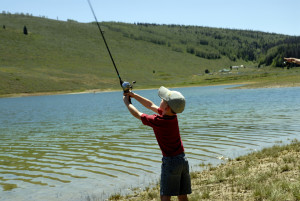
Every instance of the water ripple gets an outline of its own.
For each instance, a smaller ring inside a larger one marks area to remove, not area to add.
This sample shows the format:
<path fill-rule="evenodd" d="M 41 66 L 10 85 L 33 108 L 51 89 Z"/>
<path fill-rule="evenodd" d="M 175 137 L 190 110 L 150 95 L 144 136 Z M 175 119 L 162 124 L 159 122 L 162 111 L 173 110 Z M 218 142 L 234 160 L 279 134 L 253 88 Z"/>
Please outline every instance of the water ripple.
<path fill-rule="evenodd" d="M 0 111 L 4 111 L 0 114 L 0 187 L 1 196 L 8 200 L 12 198 L 10 193 L 13 189 L 13 197 L 18 200 L 30 200 L 35 199 L 27 192 L 33 189 L 44 195 L 55 197 L 52 192 L 63 192 L 59 199 L 68 200 L 78 192 L 86 191 L 92 193 L 101 191 L 110 191 L 131 186 L 145 185 L 159 177 L 161 161 L 161 153 L 152 130 L 131 117 L 127 110 L 123 105 L 121 95 L 117 92 L 109 93 L 33 97 L 0 99 Z M 220 157 L 236 157 L 241 154 L 281 141 L 285 142 L 298 136 L 300 129 L 298 122 L 300 118 L 300 97 L 299 88 L 252 90 L 226 90 L 224 86 L 219 87 L 197 87 L 180 89 L 187 99 L 187 107 L 184 113 L 179 115 L 180 128 L 186 154 L 193 169 L 197 169 L 200 163 L 220 163 Z M 159 103 L 156 92 L 152 90 L 138 92 L 144 96 Z M 148 113 L 142 106 L 135 103 L 139 110 Z M 103 106 L 115 105 L 108 110 Z M 284 89 L 285 100 L 281 95 Z"/>

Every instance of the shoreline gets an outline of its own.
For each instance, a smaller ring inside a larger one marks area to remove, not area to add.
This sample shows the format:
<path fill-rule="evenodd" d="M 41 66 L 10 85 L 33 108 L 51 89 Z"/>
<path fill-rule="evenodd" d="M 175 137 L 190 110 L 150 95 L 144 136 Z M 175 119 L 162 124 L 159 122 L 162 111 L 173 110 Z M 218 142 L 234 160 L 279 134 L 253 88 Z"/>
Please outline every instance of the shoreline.
<path fill-rule="evenodd" d="M 216 86 L 237 85 L 241 85 L 243 86 L 233 87 L 229 89 L 246 89 L 267 88 L 283 88 L 296 87 L 300 87 L 300 83 L 271 83 L 249 82 L 240 82 L 236 83 L 232 82 L 234 83 L 214 84 L 209 85 L 211 84 L 202 85 L 200 84 L 180 86 L 172 86 L 168 88 L 176 88 L 195 87 Z M 4 94 L 0 95 L 0 98 L 16 98 L 25 97 L 40 96 L 61 95 L 77 94 L 98 93 L 103 93 L 110 92 L 123 91 L 120 89 L 113 89 L 107 88 L 109 89 L 92 89 L 80 91 L 64 91 L 46 92 L 26 93 L 22 93 Z M 134 89 L 135 91 L 142 90 L 146 90 L 155 89 L 157 88 L 148 88 L 147 87 L 143 88 Z"/>
<path fill-rule="evenodd" d="M 204 165 L 204 170 L 200 171 L 190 172 L 192 187 L 192 194 L 188 195 L 189 201 L 210 200 L 208 201 L 223 200 L 296 200 L 300 200 L 300 175 L 299 171 L 300 163 L 300 141 L 296 138 L 287 144 L 278 143 L 271 147 L 264 148 L 259 151 L 255 151 L 245 155 L 232 159 L 222 158 L 223 162 L 219 165 L 215 166 L 209 165 Z M 108 200 L 130 201 L 146 200 L 144 201 L 160 200 L 160 189 L 159 183 L 154 185 L 143 190 L 137 189 L 132 189 L 133 193 L 126 195 L 115 194 L 110 196 Z M 177 200 L 175 195 L 172 200 Z"/>
<path fill-rule="evenodd" d="M 60 95 L 78 94 L 95 93 L 103 93 L 110 92 L 119 91 L 121 90 L 111 89 L 102 89 L 104 90 L 98 89 L 90 89 L 92 90 L 76 91 L 63 91 L 49 92 L 45 92 L 27 93 L 20 93 L 8 94 L 4 94 L 0 95 L 0 98 L 13 98 L 26 97 L 39 96 L 43 96 Z"/>

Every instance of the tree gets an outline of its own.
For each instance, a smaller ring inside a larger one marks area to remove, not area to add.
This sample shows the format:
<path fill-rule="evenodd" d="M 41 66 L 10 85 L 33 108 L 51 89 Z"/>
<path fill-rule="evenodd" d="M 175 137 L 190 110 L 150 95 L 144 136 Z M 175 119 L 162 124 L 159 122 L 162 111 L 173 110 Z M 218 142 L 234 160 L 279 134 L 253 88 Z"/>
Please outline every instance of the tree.
<path fill-rule="evenodd" d="M 195 54 L 195 48 L 193 47 L 187 47 L 187 53 L 194 54 Z"/>
<path fill-rule="evenodd" d="M 25 26 L 24 25 L 23 32 L 25 35 L 28 35 L 27 27 Z"/>

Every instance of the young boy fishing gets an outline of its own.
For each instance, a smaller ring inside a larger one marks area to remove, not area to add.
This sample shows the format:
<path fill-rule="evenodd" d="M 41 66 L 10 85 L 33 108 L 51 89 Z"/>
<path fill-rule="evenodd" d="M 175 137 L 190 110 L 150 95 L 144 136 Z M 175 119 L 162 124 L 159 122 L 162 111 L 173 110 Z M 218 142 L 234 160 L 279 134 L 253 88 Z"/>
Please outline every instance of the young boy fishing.
<path fill-rule="evenodd" d="M 185 156 L 184 149 L 181 138 L 178 125 L 177 114 L 183 112 L 185 105 L 185 98 L 179 91 L 172 91 L 162 86 L 158 91 L 158 95 L 161 99 L 160 105 L 159 107 L 149 100 L 133 92 L 124 93 L 123 99 L 125 104 L 132 115 L 141 121 L 145 125 L 152 127 L 159 146 L 162 152 L 161 180 L 160 183 L 160 195 L 162 201 L 169 201 L 172 196 L 178 196 L 178 200 L 183 201 L 187 201 L 188 199 L 187 194 L 191 194 L 191 182 L 189 172 L 189 166 L 188 161 Z M 145 107 L 158 114 L 149 115 L 142 113 L 133 106 L 130 99 L 133 98 L 139 102 Z"/>

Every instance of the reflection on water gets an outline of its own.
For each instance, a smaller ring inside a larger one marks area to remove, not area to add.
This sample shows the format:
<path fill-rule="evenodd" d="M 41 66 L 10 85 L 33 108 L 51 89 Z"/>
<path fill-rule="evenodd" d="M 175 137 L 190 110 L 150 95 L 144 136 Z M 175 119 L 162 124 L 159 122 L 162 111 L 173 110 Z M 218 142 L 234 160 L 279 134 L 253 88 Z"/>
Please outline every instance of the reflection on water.
<path fill-rule="evenodd" d="M 161 153 L 151 129 L 144 126 L 129 114 L 122 101 L 122 92 L 112 92 L 110 93 L 64 95 L 0 99 L 0 188 L 0 200 L 84 200 L 86 195 L 105 196 L 109 193 L 124 191 L 131 187 L 142 187 L 156 180 L 160 173 Z M 279 141 L 287 142 L 291 139 L 297 138 L 300 130 L 299 122 L 300 114 L 300 88 L 263 89 L 247 90 L 230 90 L 223 86 L 215 87 L 196 87 L 179 89 L 187 99 L 186 110 L 179 117 L 181 133 L 186 152 L 193 170 L 199 169 L 198 163 L 218 163 L 220 157 L 234 157 L 265 146 L 269 146 Z M 137 92 L 159 104 L 160 101 L 155 90 L 146 90 Z M 139 109 L 144 112 L 149 112 L 140 106 L 136 104 Z"/>

